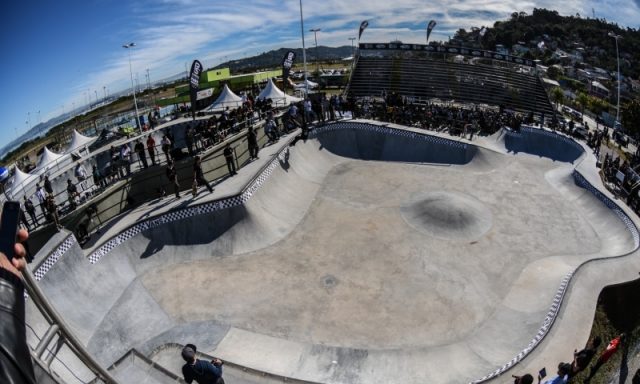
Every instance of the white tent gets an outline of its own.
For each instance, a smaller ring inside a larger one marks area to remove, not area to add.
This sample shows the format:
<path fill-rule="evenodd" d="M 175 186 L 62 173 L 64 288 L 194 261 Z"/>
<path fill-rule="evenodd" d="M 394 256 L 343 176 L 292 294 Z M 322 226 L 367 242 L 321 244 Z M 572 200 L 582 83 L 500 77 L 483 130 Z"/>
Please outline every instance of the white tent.
<path fill-rule="evenodd" d="M 318 87 L 318 83 L 313 82 L 307 79 L 306 82 L 307 85 L 309 89 L 313 89 Z M 304 82 L 300 83 L 293 86 L 297 89 L 304 89 L 306 88 Z"/>
<path fill-rule="evenodd" d="M 99 137 L 88 137 L 81 134 L 74 129 L 72 134 L 72 138 L 70 143 L 65 153 L 71 153 L 75 151 L 80 151 L 95 141 Z"/>
<path fill-rule="evenodd" d="M 214 103 L 204 110 L 207 111 L 221 111 L 228 107 L 231 108 L 236 108 L 242 106 L 242 98 L 237 95 L 230 90 L 225 83 L 223 90 Z"/>
<path fill-rule="evenodd" d="M 37 176 L 22 171 L 15 165 L 15 170 L 11 185 L 11 195 L 14 196 L 18 192 L 23 189 L 37 179 Z"/>
<path fill-rule="evenodd" d="M 52 168 L 56 166 L 63 156 L 62 154 L 58 154 L 51 151 L 45 146 L 42 154 L 35 169 L 30 172 L 33 174 L 41 174 Z"/>
<path fill-rule="evenodd" d="M 269 79 L 267 84 L 257 97 L 259 99 L 270 99 L 273 101 L 273 105 L 278 106 L 284 106 L 301 101 L 301 99 L 296 97 L 292 96 L 286 94 L 282 91 L 273 83 L 272 79 Z"/>

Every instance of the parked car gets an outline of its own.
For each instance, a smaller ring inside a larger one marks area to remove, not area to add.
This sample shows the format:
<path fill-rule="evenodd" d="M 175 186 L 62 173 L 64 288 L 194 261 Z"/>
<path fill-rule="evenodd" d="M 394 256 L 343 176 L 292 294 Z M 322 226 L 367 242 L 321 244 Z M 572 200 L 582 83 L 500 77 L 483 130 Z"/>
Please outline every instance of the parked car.
<path fill-rule="evenodd" d="M 622 131 L 618 130 L 614 130 L 612 136 L 613 140 L 617 143 L 623 147 L 626 147 L 629 143 L 629 138 Z"/>
<path fill-rule="evenodd" d="M 575 137 L 585 139 L 588 137 L 588 129 L 586 128 L 580 124 L 575 124 L 572 134 Z"/>

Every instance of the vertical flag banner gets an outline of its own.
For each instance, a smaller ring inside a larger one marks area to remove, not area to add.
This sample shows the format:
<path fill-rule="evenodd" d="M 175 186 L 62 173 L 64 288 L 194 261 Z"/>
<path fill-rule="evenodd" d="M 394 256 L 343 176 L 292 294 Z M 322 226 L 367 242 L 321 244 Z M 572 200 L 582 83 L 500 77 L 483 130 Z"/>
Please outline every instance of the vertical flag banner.
<path fill-rule="evenodd" d="M 428 24 L 427 26 L 427 30 L 426 34 L 427 38 L 427 43 L 428 45 L 429 38 L 432 31 L 435 27 L 437 23 L 436 22 L 435 20 L 431 20 Z"/>
<path fill-rule="evenodd" d="M 288 78 L 290 73 L 290 69 L 291 69 L 296 56 L 295 52 L 290 50 L 284 55 L 282 63 L 283 90 L 286 90 L 286 86 L 288 82 Z"/>
<path fill-rule="evenodd" d="M 366 28 L 367 28 L 369 24 L 367 20 L 365 20 L 361 22 L 359 30 L 358 41 L 361 38 L 362 34 Z"/>
<path fill-rule="evenodd" d="M 190 87 L 190 98 L 192 110 L 192 116 L 195 121 L 196 106 L 197 100 L 197 96 L 199 89 L 199 85 L 200 75 L 203 69 L 202 65 L 198 60 L 194 60 L 191 67 L 190 75 L 189 79 Z"/>

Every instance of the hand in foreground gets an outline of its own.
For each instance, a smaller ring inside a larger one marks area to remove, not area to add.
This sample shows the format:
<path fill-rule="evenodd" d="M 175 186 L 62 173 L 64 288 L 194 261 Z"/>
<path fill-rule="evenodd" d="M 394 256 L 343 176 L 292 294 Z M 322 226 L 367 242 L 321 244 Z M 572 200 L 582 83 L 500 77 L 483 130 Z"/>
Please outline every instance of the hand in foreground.
<path fill-rule="evenodd" d="M 21 243 L 27 240 L 28 236 L 28 232 L 23 229 L 19 229 L 17 236 L 17 241 L 14 247 L 14 253 L 12 261 L 4 254 L 0 253 L 0 268 L 6 269 L 14 274 L 19 277 L 21 277 L 21 271 L 25 270 L 27 264 L 25 259 L 26 253 L 24 246 Z"/>

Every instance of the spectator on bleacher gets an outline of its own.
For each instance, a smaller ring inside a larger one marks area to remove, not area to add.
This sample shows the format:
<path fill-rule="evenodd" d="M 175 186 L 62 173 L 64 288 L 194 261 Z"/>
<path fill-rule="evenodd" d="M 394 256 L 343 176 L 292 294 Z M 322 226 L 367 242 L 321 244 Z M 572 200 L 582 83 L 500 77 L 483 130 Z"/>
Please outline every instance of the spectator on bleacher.
<path fill-rule="evenodd" d="M 152 165 L 156 165 L 155 152 L 155 147 L 156 143 L 152 135 L 149 135 L 146 142 L 148 154 L 151 159 L 152 163 Z"/>

